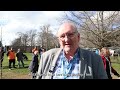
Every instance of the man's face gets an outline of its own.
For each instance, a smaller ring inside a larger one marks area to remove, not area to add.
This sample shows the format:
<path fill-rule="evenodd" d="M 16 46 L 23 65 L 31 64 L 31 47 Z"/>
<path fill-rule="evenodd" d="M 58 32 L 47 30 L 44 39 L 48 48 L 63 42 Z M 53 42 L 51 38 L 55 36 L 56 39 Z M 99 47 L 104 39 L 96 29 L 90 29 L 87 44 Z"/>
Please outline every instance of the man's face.
<path fill-rule="evenodd" d="M 63 48 L 65 52 L 74 52 L 78 47 L 80 38 L 80 34 L 75 31 L 74 27 L 68 24 L 67 24 L 63 26 L 59 29 L 58 33 L 58 37 L 61 48 Z"/>

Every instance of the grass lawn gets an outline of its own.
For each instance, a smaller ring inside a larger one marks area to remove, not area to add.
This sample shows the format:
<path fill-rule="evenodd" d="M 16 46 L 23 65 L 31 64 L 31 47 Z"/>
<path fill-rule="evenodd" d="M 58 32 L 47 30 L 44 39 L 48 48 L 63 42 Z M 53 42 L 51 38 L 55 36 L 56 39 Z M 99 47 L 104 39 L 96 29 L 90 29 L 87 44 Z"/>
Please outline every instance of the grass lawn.
<path fill-rule="evenodd" d="M 113 68 L 120 74 L 120 57 L 116 58 L 111 57 L 111 60 Z M 116 78 L 114 79 L 119 78 L 117 76 L 113 75 L 113 78 Z"/>
<path fill-rule="evenodd" d="M 32 59 L 32 54 L 30 53 L 24 53 L 27 55 L 28 59 L 28 61 L 24 60 L 24 65 L 25 65 L 24 69 L 21 65 L 21 68 L 18 68 L 18 64 L 17 59 L 15 64 L 16 68 L 13 69 L 12 67 L 12 70 L 9 70 L 8 65 L 9 63 L 5 52 L 4 56 L 3 65 L 2 74 L 2 78 L 1 75 L 1 71 L 0 74 L 0 78 L 5 79 L 27 79 L 31 78 L 29 74 L 30 72 L 28 69 L 28 67 Z"/>

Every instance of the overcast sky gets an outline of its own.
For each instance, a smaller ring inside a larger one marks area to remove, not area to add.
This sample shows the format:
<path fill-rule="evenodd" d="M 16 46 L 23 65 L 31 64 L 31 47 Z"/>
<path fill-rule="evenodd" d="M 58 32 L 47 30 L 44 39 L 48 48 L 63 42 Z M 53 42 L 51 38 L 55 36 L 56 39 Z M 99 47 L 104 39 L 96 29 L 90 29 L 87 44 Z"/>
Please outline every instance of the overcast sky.
<path fill-rule="evenodd" d="M 2 30 L 1 29 L 0 32 L 0 41 L 1 39 L 1 31 L 2 31 L 2 39 L 3 45 L 10 45 L 12 40 L 14 40 L 16 37 L 17 39 L 17 37 L 16 33 L 19 32 L 25 32 L 29 30 L 34 29 L 40 30 L 39 27 L 46 24 L 50 24 L 54 31 L 52 32 L 56 33 L 56 30 L 54 30 L 58 27 L 59 21 L 58 23 L 58 19 L 62 17 L 64 13 L 63 11 L 0 11 L 0 29 L 2 26 Z"/>

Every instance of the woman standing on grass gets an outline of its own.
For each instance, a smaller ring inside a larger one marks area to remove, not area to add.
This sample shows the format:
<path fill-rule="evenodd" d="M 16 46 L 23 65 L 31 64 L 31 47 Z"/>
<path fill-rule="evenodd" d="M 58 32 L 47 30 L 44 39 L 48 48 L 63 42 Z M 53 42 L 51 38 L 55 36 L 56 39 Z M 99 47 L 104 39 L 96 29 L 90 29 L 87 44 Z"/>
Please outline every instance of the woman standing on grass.
<path fill-rule="evenodd" d="M 116 70 L 112 67 L 110 57 L 110 52 L 108 48 L 107 47 L 103 47 L 100 51 L 100 55 L 103 61 L 105 70 L 106 70 L 107 74 L 109 79 L 112 79 L 112 75 L 111 77 L 112 73 L 117 76 L 120 77 L 120 73 L 119 75 Z"/>
<path fill-rule="evenodd" d="M 30 64 L 28 69 L 31 71 L 32 75 L 32 79 L 35 79 L 37 74 L 38 68 L 38 51 L 34 51 L 32 60 Z"/>

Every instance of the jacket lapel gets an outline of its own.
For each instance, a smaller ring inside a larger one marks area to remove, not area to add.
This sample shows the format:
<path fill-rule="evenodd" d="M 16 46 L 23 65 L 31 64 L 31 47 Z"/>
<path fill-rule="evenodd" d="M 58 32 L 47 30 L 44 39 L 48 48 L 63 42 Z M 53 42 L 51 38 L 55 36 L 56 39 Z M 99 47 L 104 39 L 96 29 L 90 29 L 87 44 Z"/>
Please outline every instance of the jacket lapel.
<path fill-rule="evenodd" d="M 61 48 L 57 51 L 59 52 L 55 52 L 57 53 L 53 55 L 51 59 L 54 59 L 52 60 L 51 61 L 50 68 L 48 72 L 48 78 L 51 79 L 52 78 L 52 74 L 55 67 L 55 65 L 59 56 L 60 53 L 62 49 Z"/>
<path fill-rule="evenodd" d="M 80 57 L 79 66 L 79 70 L 80 76 L 79 74 L 80 78 L 79 76 L 80 79 L 84 79 L 86 74 L 87 65 L 86 61 L 87 61 L 84 56 L 83 52 L 80 48 Z"/>

